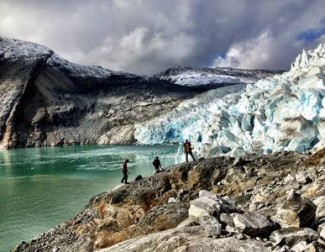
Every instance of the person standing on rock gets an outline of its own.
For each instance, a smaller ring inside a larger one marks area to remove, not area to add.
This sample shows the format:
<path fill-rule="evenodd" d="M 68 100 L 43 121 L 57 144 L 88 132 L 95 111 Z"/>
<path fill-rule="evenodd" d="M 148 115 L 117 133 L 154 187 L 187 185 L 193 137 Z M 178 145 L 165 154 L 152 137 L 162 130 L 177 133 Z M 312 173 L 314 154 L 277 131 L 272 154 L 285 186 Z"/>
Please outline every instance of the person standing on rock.
<path fill-rule="evenodd" d="M 193 154 L 192 151 L 191 143 L 186 139 L 185 143 L 184 144 L 184 150 L 186 158 L 186 162 L 188 162 L 188 156 L 190 153 L 191 158 L 192 156 L 193 161 L 197 160 L 195 159 Z"/>
<path fill-rule="evenodd" d="M 123 162 L 123 166 L 122 170 L 123 174 L 123 179 L 122 177 L 121 183 L 129 184 L 127 181 L 129 172 L 128 169 L 127 163 L 130 161 L 127 159 Z"/>
<path fill-rule="evenodd" d="M 156 172 L 154 173 L 158 173 L 164 170 L 161 169 L 161 163 L 158 156 L 156 156 L 152 163 L 155 168 Z"/>

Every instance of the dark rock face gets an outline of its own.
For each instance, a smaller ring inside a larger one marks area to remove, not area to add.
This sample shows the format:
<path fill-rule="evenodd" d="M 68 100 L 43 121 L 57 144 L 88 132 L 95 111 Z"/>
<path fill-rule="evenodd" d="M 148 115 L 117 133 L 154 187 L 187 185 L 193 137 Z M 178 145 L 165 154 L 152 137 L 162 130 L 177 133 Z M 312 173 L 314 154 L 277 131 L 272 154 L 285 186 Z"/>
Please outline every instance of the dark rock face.
<path fill-rule="evenodd" d="M 48 48 L 32 43 L 3 38 L 0 39 L 0 148 L 5 148 L 70 145 L 79 144 L 126 144 L 135 143 L 134 134 L 134 124 L 151 119 L 168 112 L 176 107 L 184 100 L 216 87 L 207 85 L 203 86 L 199 84 L 190 86 L 178 85 L 165 78 L 149 77 L 119 72 L 114 72 L 97 66 L 83 66 L 71 63 L 61 58 Z M 256 78 L 262 78 L 256 73 Z M 244 88 L 246 83 L 241 82 Z M 265 71 L 266 75 L 272 74 Z"/>
<path fill-rule="evenodd" d="M 166 113 L 177 105 L 183 100 L 194 96 L 202 91 L 176 85 L 163 81 L 157 81 L 153 82 L 148 78 L 130 74 L 109 71 L 100 67 L 89 67 L 72 64 L 55 55 L 52 51 L 44 47 L 30 43 L 6 39 L 1 39 L 0 44 L 0 101 L 1 105 L 0 112 L 0 139 L 2 146 L 8 148 L 36 146 L 47 146 L 69 144 L 126 143 L 134 143 L 133 132 L 133 126 L 135 122 L 148 120 L 162 113 Z M 25 49 L 27 54 L 22 53 Z"/>
<path fill-rule="evenodd" d="M 325 181 L 325 166 L 297 166 L 303 160 L 307 161 L 310 156 L 293 153 L 284 153 L 274 156 L 270 155 L 260 157 L 256 155 L 244 156 L 241 164 L 234 162 L 234 158 L 220 157 L 179 164 L 153 176 L 122 186 L 111 192 L 106 192 L 91 199 L 85 209 L 72 219 L 29 242 L 25 242 L 17 246 L 16 251 L 83 251 L 201 251 L 310 251 L 324 251 L 325 224 L 324 219 L 309 219 L 304 223 L 304 227 L 297 226 L 296 219 L 301 217 L 300 213 L 306 198 L 310 199 L 307 203 L 312 211 L 323 202 L 325 192 L 322 188 Z M 294 199 L 294 207 L 288 207 L 296 217 L 288 216 L 284 222 L 277 223 L 276 213 Z M 307 172 L 312 181 L 296 189 L 296 173 Z M 255 167 L 255 173 L 248 177 L 245 171 Z M 207 174 L 207 169 L 211 169 L 208 180 L 203 174 Z M 288 175 L 294 179 L 288 184 Z M 240 169 L 243 164 L 246 169 Z"/>

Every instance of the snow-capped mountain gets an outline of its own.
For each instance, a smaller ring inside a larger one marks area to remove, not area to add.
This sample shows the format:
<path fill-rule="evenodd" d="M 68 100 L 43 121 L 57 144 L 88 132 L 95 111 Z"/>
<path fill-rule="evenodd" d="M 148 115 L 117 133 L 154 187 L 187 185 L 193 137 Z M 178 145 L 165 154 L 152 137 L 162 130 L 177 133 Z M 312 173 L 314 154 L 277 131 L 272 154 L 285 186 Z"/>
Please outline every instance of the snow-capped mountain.
<path fill-rule="evenodd" d="M 88 144 L 129 143 L 134 141 L 133 134 L 133 124 L 139 120 L 148 120 L 177 106 L 182 101 L 203 92 L 160 81 L 149 82 L 147 77 L 126 73 L 113 71 L 95 66 L 84 66 L 68 62 L 46 47 L 33 43 L 0 37 L 0 148 L 9 148 L 31 146 L 52 146 L 66 144 Z M 159 85 L 159 90 L 155 87 Z"/>
<path fill-rule="evenodd" d="M 98 66 L 85 66 L 72 63 L 62 58 L 47 47 L 33 43 L 0 37 L 0 148 L 9 148 L 31 146 L 52 146 L 66 144 L 116 144 L 135 143 L 134 135 L 135 123 L 147 121 L 167 113 L 176 107 L 184 100 L 193 98 L 211 89 L 234 84 L 229 82 L 220 83 L 221 77 L 217 74 L 206 80 L 208 70 L 203 70 L 200 78 L 191 76 L 194 86 L 179 85 L 164 78 L 140 76 L 123 72 L 112 71 Z M 210 82 L 213 77 L 218 85 L 202 85 Z M 241 82 L 236 91 L 244 89 L 246 82 Z M 230 70 L 227 78 L 231 79 L 231 73 L 237 74 L 236 70 Z M 194 73 L 199 74 L 200 70 L 196 69 Z M 266 70 L 265 74 L 269 74 Z"/>
<path fill-rule="evenodd" d="M 227 88 L 214 90 L 193 99 L 185 101 L 172 111 L 158 119 L 136 125 L 135 136 L 139 143 L 151 144 L 162 143 L 182 142 L 186 139 L 192 141 L 197 156 L 213 156 L 219 154 L 225 154 L 235 156 L 240 156 L 253 151 L 260 150 L 266 153 L 272 153 L 280 151 L 298 151 L 303 152 L 324 144 L 325 134 L 325 44 L 320 44 L 316 49 L 307 52 L 303 51 L 296 59 L 292 65 L 290 71 L 260 80 L 253 85 L 249 85 L 242 94 L 234 92 L 227 94 Z"/>

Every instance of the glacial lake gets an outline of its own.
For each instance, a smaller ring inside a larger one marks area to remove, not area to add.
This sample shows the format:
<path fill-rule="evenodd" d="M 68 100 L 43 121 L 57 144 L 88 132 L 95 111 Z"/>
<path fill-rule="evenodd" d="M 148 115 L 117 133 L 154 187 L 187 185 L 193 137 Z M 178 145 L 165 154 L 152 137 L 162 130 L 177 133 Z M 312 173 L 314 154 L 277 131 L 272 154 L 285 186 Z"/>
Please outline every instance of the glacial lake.
<path fill-rule="evenodd" d="M 178 146 L 74 146 L 72 147 L 34 148 L 0 151 L 0 252 L 9 251 L 23 240 L 27 241 L 72 217 L 82 210 L 92 197 L 100 193 L 111 190 L 118 186 L 122 177 L 121 169 L 123 160 L 127 158 L 130 160 L 129 167 L 129 181 L 133 181 L 136 176 L 140 174 L 144 177 L 151 176 L 154 171 L 152 160 L 158 154 L 164 167 L 174 164 Z"/>

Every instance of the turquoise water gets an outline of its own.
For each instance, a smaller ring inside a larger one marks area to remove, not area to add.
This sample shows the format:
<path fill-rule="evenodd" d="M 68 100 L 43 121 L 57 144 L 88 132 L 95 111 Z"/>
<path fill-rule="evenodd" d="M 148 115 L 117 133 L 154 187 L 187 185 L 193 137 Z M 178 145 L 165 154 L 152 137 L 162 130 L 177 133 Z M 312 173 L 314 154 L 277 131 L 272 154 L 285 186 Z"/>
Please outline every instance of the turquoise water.
<path fill-rule="evenodd" d="M 133 181 L 136 176 L 140 174 L 144 177 L 152 175 L 154 170 L 151 164 L 154 157 L 159 154 L 163 167 L 174 164 L 177 147 L 171 146 L 118 146 L 110 147 L 88 146 L 75 146 L 77 147 L 20 149 L 7 151 L 0 151 L 0 251 L 8 251 L 23 240 L 29 240 L 39 234 L 44 232 L 77 214 L 88 202 L 90 198 L 102 192 L 110 190 L 119 185 L 122 177 L 121 168 L 123 160 L 127 158 L 130 160 L 129 167 L 130 174 L 129 181 Z"/>

